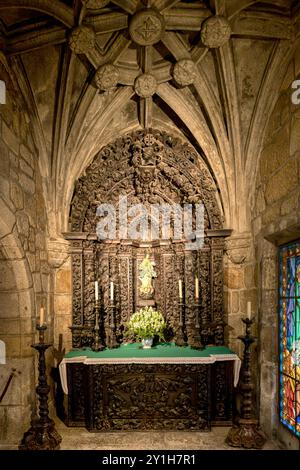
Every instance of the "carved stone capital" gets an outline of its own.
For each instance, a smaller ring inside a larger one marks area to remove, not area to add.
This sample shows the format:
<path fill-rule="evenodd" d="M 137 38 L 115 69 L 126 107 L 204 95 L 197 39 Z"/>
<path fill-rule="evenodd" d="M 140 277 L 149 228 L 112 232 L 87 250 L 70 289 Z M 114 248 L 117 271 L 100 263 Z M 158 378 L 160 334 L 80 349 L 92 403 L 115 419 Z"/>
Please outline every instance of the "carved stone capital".
<path fill-rule="evenodd" d="M 230 237 L 226 241 L 226 254 L 229 260 L 234 264 L 240 265 L 249 260 L 251 256 L 252 240 L 251 236 L 244 234 L 239 235 Z"/>
<path fill-rule="evenodd" d="M 137 77 L 135 81 L 134 88 L 137 95 L 143 98 L 146 98 L 152 96 L 156 91 L 157 87 L 157 83 L 155 77 L 150 74 L 146 73 Z"/>
<path fill-rule="evenodd" d="M 178 85 L 182 86 L 186 86 L 191 85 L 194 81 L 196 77 L 197 72 L 197 68 L 195 64 L 192 60 L 188 59 L 182 59 L 175 64 L 173 71 L 173 77 Z"/>
<path fill-rule="evenodd" d="M 211 48 L 218 48 L 222 46 L 230 39 L 231 33 L 231 28 L 228 20 L 224 17 L 216 15 L 209 18 L 202 23 L 201 32 L 201 38 L 202 42 L 206 47 Z"/>
<path fill-rule="evenodd" d="M 118 82 L 119 78 L 119 69 L 115 66 L 112 64 L 107 64 L 100 66 L 96 72 L 95 77 L 95 81 L 98 88 L 105 91 L 110 89 L 116 86 Z"/>
<path fill-rule="evenodd" d="M 68 42 L 69 42 L 69 46 L 74 53 L 79 54 L 85 54 L 89 52 L 95 45 L 96 37 L 94 30 L 90 27 L 86 26 L 78 26 L 71 31 Z"/>
<path fill-rule="evenodd" d="M 84 5 L 89 9 L 93 10 L 94 9 L 100 9 L 106 6 L 111 1 L 109 0 L 81 0 L 83 4 Z"/>
<path fill-rule="evenodd" d="M 160 41 L 161 38 L 164 31 L 164 18 L 156 11 L 152 9 L 139 10 L 134 16 L 133 16 L 129 25 L 129 32 L 132 39 L 136 44 L 143 46 L 152 45 Z"/>

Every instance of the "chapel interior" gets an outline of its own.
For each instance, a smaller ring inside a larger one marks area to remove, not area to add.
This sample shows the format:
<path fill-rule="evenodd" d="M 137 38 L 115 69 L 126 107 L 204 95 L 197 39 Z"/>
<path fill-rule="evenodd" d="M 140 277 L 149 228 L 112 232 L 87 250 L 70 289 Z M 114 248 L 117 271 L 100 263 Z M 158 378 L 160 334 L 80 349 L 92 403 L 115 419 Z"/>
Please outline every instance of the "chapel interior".
<path fill-rule="evenodd" d="M 0 449 L 44 448 L 36 436 L 42 429 L 53 448 L 70 449 L 148 448 L 207 449 L 240 448 L 299 449 L 300 415 L 300 0 L 0 0 Z M 166 341 L 146 350 L 125 334 L 129 319 L 141 307 L 160 310 L 167 324 Z M 166 233 L 153 207 L 177 207 L 181 216 L 188 205 L 202 209 L 191 213 L 190 233 L 180 231 L 173 218 Z M 146 210 L 152 227 L 139 238 L 121 224 L 128 210 L 128 224 L 138 232 L 145 220 L 140 215 Z M 105 210 L 107 238 L 99 236 L 99 221 Z M 202 217 L 203 238 L 197 244 L 198 215 Z M 140 213 L 129 212 L 132 206 L 139 207 Z M 250 427 L 248 438 L 241 434 Z"/>

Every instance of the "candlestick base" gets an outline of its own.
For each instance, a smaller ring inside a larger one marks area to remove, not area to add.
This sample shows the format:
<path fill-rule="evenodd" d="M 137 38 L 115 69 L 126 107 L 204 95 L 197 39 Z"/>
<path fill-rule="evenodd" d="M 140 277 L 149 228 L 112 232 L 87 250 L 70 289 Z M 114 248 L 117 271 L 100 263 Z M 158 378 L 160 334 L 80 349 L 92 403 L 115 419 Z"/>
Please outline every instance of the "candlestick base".
<path fill-rule="evenodd" d="M 54 421 L 50 419 L 47 423 L 42 423 L 39 418 L 32 421 L 30 429 L 25 433 L 23 438 L 19 446 L 19 450 L 58 450 L 62 439 L 58 432 L 56 431 Z"/>
<path fill-rule="evenodd" d="M 246 326 L 246 334 L 238 337 L 244 343 L 244 349 L 242 373 L 240 388 L 241 396 L 241 416 L 232 427 L 229 432 L 225 441 L 228 445 L 235 447 L 243 447 L 248 449 L 252 448 L 261 449 L 266 441 L 266 437 L 260 429 L 258 420 L 255 418 L 256 414 L 255 408 L 253 405 L 252 395 L 254 387 L 251 371 L 251 344 L 255 341 L 255 337 L 251 335 L 251 326 L 254 322 L 254 318 L 250 319 L 242 319 L 242 321 Z"/>
<path fill-rule="evenodd" d="M 235 425 L 232 426 L 226 438 L 225 442 L 229 445 L 233 447 L 243 447 L 247 449 L 261 449 L 264 445 L 266 441 L 266 438 L 264 434 L 261 430 L 259 426 L 258 420 L 254 419 L 246 419 L 240 418 Z"/>
<path fill-rule="evenodd" d="M 199 303 L 199 299 L 195 299 L 198 301 L 194 304 L 193 303 L 193 307 L 195 310 L 195 330 L 194 328 L 195 333 L 190 337 L 192 338 L 188 338 L 188 343 L 189 345 L 192 349 L 203 350 L 205 347 L 202 342 L 201 338 L 200 317 L 200 310 L 201 306 Z"/>
<path fill-rule="evenodd" d="M 205 349 L 204 345 L 202 344 L 200 335 L 198 335 L 190 339 L 189 345 L 192 349 L 201 350 Z"/>
<path fill-rule="evenodd" d="M 108 333 L 107 346 L 110 349 L 117 348 L 119 347 L 119 343 L 117 341 L 116 336 L 114 331 L 111 331 Z"/>
<path fill-rule="evenodd" d="M 105 347 L 101 342 L 99 335 L 96 334 L 95 337 L 94 341 L 91 348 L 92 350 L 97 352 L 102 351 L 106 348 Z"/>
<path fill-rule="evenodd" d="M 179 330 L 175 338 L 175 344 L 178 346 L 185 346 L 186 344 L 182 330 L 183 329 L 179 329 Z"/>

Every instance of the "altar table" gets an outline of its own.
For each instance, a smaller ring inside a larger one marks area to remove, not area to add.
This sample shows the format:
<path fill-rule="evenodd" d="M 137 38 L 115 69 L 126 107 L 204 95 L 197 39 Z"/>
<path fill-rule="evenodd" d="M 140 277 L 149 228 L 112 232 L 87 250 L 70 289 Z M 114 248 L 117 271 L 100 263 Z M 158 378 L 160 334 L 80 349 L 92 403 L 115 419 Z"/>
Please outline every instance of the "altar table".
<path fill-rule="evenodd" d="M 68 395 L 68 412 L 67 425 L 72 426 L 85 426 L 92 431 L 136 429 L 209 430 L 211 424 L 227 425 L 232 423 L 232 404 L 233 386 L 237 385 L 241 363 L 237 355 L 224 346 L 209 346 L 202 350 L 195 350 L 188 347 L 179 347 L 172 343 L 163 343 L 148 349 L 142 349 L 139 343 L 122 344 L 119 348 L 95 352 L 88 348 L 69 352 L 62 361 L 59 367 L 62 386 L 65 394 Z"/>

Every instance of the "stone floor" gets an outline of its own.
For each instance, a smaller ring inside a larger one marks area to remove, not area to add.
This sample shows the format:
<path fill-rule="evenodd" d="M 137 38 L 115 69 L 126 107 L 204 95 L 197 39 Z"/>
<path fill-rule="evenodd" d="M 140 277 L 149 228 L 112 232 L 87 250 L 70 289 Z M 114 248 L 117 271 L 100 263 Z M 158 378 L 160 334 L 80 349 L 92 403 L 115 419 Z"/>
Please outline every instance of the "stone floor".
<path fill-rule="evenodd" d="M 61 421 L 57 421 L 57 429 L 62 437 L 61 449 L 65 450 L 161 450 L 235 450 L 237 449 L 227 446 L 224 441 L 229 429 L 226 427 L 214 427 L 211 432 L 185 432 L 181 431 L 173 432 L 156 432 L 152 431 L 146 432 L 118 432 L 90 433 L 84 428 L 67 428 Z M 279 448 L 273 441 L 269 441 L 264 445 L 264 450 L 279 450 Z"/>

